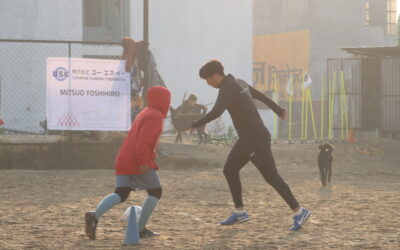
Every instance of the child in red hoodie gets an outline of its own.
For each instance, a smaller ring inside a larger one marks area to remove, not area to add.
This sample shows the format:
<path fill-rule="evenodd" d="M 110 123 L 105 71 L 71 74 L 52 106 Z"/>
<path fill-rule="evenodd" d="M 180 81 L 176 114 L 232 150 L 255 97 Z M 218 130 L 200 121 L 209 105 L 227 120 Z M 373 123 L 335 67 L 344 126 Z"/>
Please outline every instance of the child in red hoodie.
<path fill-rule="evenodd" d="M 86 233 L 90 239 L 94 240 L 96 236 L 96 228 L 100 217 L 111 208 L 125 201 L 128 197 L 131 191 L 146 189 L 148 196 L 142 206 L 142 210 L 138 221 L 139 237 L 144 238 L 160 235 L 145 228 L 147 222 L 162 195 L 162 189 L 157 171 L 159 168 L 155 161 L 157 143 L 162 132 L 163 122 L 167 115 L 170 104 L 170 91 L 164 87 L 156 86 L 148 89 L 147 94 L 148 106 L 138 114 L 128 134 L 120 148 L 117 156 L 115 162 L 116 187 L 115 192 L 104 197 L 97 206 L 95 211 L 85 213 L 86 227 Z"/>

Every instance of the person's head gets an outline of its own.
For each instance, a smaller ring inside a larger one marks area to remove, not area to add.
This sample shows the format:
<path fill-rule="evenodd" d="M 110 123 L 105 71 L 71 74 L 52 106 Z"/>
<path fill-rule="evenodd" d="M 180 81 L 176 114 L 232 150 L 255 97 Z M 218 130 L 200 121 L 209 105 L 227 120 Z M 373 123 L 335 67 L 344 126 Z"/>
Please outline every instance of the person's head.
<path fill-rule="evenodd" d="M 188 99 L 189 103 L 193 105 L 196 104 L 197 100 L 197 99 L 196 95 L 192 94 L 191 94 Z"/>
<path fill-rule="evenodd" d="M 319 148 L 322 152 L 333 153 L 334 149 L 334 148 L 331 144 L 327 143 L 325 144 L 319 145 Z"/>
<path fill-rule="evenodd" d="M 212 60 L 208 62 L 203 66 L 202 66 L 199 72 L 199 76 L 203 79 L 206 80 L 207 84 L 215 88 L 219 88 L 222 81 L 225 76 L 224 69 L 223 65 L 217 60 Z"/>
<path fill-rule="evenodd" d="M 151 107 L 157 109 L 166 117 L 169 109 L 171 96 L 170 92 L 167 88 L 160 86 L 156 86 L 149 88 L 147 91 L 148 107 Z"/>

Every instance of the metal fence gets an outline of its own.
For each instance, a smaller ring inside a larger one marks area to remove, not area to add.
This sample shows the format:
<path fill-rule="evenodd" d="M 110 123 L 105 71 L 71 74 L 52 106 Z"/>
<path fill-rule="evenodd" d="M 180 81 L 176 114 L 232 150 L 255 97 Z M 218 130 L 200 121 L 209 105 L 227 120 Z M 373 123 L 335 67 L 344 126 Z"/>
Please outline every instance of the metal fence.
<path fill-rule="evenodd" d="M 381 116 L 380 118 L 381 122 L 381 128 L 382 132 L 386 132 L 391 133 L 391 132 L 400 133 L 400 58 L 384 58 L 381 63 L 382 81 L 383 86 L 382 89 Z"/>
<path fill-rule="evenodd" d="M 327 64 L 328 68 L 329 94 L 328 107 L 332 108 L 329 113 L 328 124 L 332 124 L 331 130 L 342 138 L 342 133 L 352 129 L 367 131 L 372 129 L 382 133 L 400 133 L 400 58 L 392 58 L 373 58 L 374 62 L 371 67 L 370 58 L 345 58 L 329 59 Z"/>
<path fill-rule="evenodd" d="M 118 43 L 63 41 L 4 40 L 0 40 L 0 119 L 5 122 L 0 127 L 0 143 L 50 143 L 64 141 L 75 142 L 80 141 L 102 142 L 122 138 L 122 134 L 116 132 L 70 131 L 46 131 L 46 61 L 48 57 L 71 57 L 113 59 L 119 59 L 122 53 L 122 46 Z M 309 141 L 346 140 L 348 136 L 348 128 L 361 129 L 361 104 L 362 100 L 361 77 L 361 59 L 329 59 L 327 65 L 327 74 L 321 82 L 315 82 L 311 85 L 319 85 L 323 88 L 320 96 L 314 96 L 307 99 L 300 98 L 301 92 L 295 93 L 299 98 L 291 103 L 286 100 L 278 103 L 287 110 L 289 118 L 283 121 L 275 121 L 275 129 L 279 126 L 278 130 L 271 131 L 273 138 L 282 140 L 295 141 Z M 392 110 L 400 95 L 396 82 L 397 76 L 385 79 L 387 83 L 383 94 L 387 97 L 384 104 L 385 114 L 398 114 L 397 110 Z M 382 71 L 398 72 L 399 61 L 389 59 L 383 63 Z M 384 120 L 383 127 L 392 131 L 391 125 L 400 123 L 399 116 L 392 116 Z M 383 74 L 386 78 L 390 74 Z"/>
<path fill-rule="evenodd" d="M 361 60 L 356 58 L 337 58 L 327 60 L 327 72 L 321 78 L 321 82 L 313 82 L 309 88 L 318 86 L 321 91 L 319 94 L 316 93 L 311 97 L 304 88 L 300 93 L 293 93 L 298 96 L 303 95 L 300 102 L 298 97 L 296 102 L 278 102 L 285 108 L 288 113 L 289 118 L 279 122 L 279 132 L 274 131 L 276 139 L 284 139 L 292 142 L 347 141 L 349 137 L 349 133 L 350 129 L 361 129 L 362 82 L 361 75 Z"/>
<path fill-rule="evenodd" d="M 0 40 L 0 119 L 5 122 L 0 128 L 0 143 L 26 142 L 28 143 L 44 141 L 49 142 L 61 140 L 65 140 L 66 133 L 59 131 L 53 133 L 53 136 L 37 136 L 48 134 L 45 124 L 46 116 L 46 61 L 48 57 L 72 57 L 113 59 L 120 58 L 122 51 L 122 46 L 118 43 L 87 42 L 71 41 L 52 41 L 22 40 Z M 100 133 L 89 132 L 67 132 L 67 139 L 82 138 L 93 139 L 97 140 L 105 135 Z"/>
<path fill-rule="evenodd" d="M 328 114 L 327 123 L 328 138 L 336 137 L 339 138 L 347 138 L 349 129 L 361 129 L 361 123 L 362 92 L 361 59 L 355 58 L 338 58 L 334 59 L 328 59 L 327 64 L 327 83 L 328 88 L 326 112 Z"/>

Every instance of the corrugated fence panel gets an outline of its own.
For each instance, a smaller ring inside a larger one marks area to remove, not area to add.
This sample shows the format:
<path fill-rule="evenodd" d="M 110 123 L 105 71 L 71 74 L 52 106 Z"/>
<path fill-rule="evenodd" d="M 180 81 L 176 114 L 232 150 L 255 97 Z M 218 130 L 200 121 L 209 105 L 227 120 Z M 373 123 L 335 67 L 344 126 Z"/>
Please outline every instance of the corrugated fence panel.
<path fill-rule="evenodd" d="M 48 134 L 43 124 L 46 119 L 46 69 L 46 61 L 48 57 L 85 57 L 118 59 L 122 53 L 122 46 L 117 43 L 94 43 L 67 41 L 44 41 L 22 40 L 8 40 L 0 39 L 0 118 L 5 122 L 0 128 L 0 143 L 5 142 L 15 141 L 23 136 L 14 136 L 15 134 L 24 135 L 23 142 L 37 142 L 38 139 L 30 136 Z M 46 136 L 45 141 L 52 141 L 54 140 Z M 86 134 L 85 131 L 80 134 Z M 62 133 L 57 131 L 57 134 Z"/>
<path fill-rule="evenodd" d="M 400 132 L 400 58 L 387 58 L 382 60 L 382 80 L 383 84 L 382 99 L 382 111 L 381 116 L 382 126 L 382 130 L 386 132 Z"/>
<path fill-rule="evenodd" d="M 336 88 L 333 92 L 335 97 L 334 103 L 333 124 L 333 129 L 341 129 L 342 127 L 341 115 L 340 96 L 340 85 L 341 83 L 340 72 L 344 72 L 344 79 L 346 102 L 346 107 L 348 118 L 348 128 L 353 128 L 357 129 L 361 128 L 361 115 L 362 101 L 361 78 L 361 60 L 356 58 L 339 58 L 335 59 L 328 59 L 328 81 L 330 81 L 330 85 L 331 87 L 335 81 Z"/>

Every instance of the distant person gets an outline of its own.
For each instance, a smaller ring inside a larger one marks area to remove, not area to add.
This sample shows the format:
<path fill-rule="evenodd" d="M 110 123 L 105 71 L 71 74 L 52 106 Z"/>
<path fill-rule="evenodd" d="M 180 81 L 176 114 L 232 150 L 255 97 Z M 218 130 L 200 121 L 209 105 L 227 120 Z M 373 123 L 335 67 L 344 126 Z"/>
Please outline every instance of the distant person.
<path fill-rule="evenodd" d="M 197 118 L 197 116 L 201 116 L 205 115 L 207 111 L 207 107 L 201 104 L 197 103 L 197 96 L 193 94 L 191 94 L 188 99 L 184 101 L 180 107 L 178 109 L 178 115 L 190 116 L 194 118 Z M 202 126 L 195 129 L 198 134 L 199 138 L 199 144 L 204 143 L 207 141 L 207 136 L 208 136 L 205 132 L 205 126 Z M 182 141 L 182 139 L 180 136 L 180 141 Z"/>
<path fill-rule="evenodd" d="M 330 144 L 322 144 L 324 145 L 319 145 L 320 153 L 319 151 L 318 160 L 318 165 L 320 174 L 321 182 L 321 183 L 323 187 L 327 186 L 327 182 L 331 183 L 332 165 L 333 158 L 332 154 L 334 150 L 333 146 Z"/>
<path fill-rule="evenodd" d="M 128 197 L 131 191 L 145 189 L 148 195 L 142 206 L 140 217 L 139 215 L 138 226 L 140 239 L 160 235 L 157 233 L 153 232 L 145 227 L 148 220 L 162 195 L 162 189 L 157 171 L 159 168 L 155 160 L 156 154 L 155 150 L 162 131 L 164 119 L 167 115 L 170 103 L 170 92 L 165 87 L 157 86 L 149 88 L 147 92 L 148 104 L 137 116 L 127 136 L 122 143 L 115 161 L 115 179 L 116 187 L 115 192 L 103 198 L 97 206 L 95 211 L 85 213 L 86 227 L 86 233 L 90 239 L 95 240 L 96 236 L 96 230 L 99 219 L 104 213 L 113 207 L 125 201 Z"/>
<path fill-rule="evenodd" d="M 184 101 L 178 110 L 179 114 L 187 115 L 190 114 L 199 114 L 204 115 L 207 111 L 207 107 L 201 104 L 197 103 L 197 96 L 193 94 L 190 94 L 188 99 Z"/>
<path fill-rule="evenodd" d="M 130 97 L 132 98 L 131 105 L 131 122 L 133 123 L 137 115 L 140 113 L 142 105 L 142 99 L 139 94 L 138 96 L 137 94 Z"/>
<path fill-rule="evenodd" d="M 212 110 L 199 120 L 192 123 L 192 127 L 199 127 L 221 116 L 224 111 L 228 110 L 239 138 L 233 147 L 226 161 L 223 172 L 228 183 L 232 196 L 235 208 L 231 215 L 225 220 L 220 222 L 221 225 L 228 225 L 249 220 L 248 214 L 244 209 L 242 197 L 242 186 L 240 180 L 239 171 L 250 161 L 255 165 L 264 178 L 281 196 L 287 203 L 294 212 L 293 219 L 294 223 L 290 230 L 298 230 L 309 217 L 311 213 L 308 209 L 302 208 L 292 193 L 289 187 L 280 176 L 277 171 L 271 149 L 271 137 L 269 132 L 265 126 L 254 104 L 253 98 L 257 99 L 269 106 L 281 119 L 285 119 L 286 113 L 284 109 L 280 108 L 277 104 L 242 80 L 235 78 L 232 74 L 225 75 L 223 66 L 218 60 L 212 60 L 201 67 L 199 74 L 211 87 L 219 89 L 218 97 Z"/>

